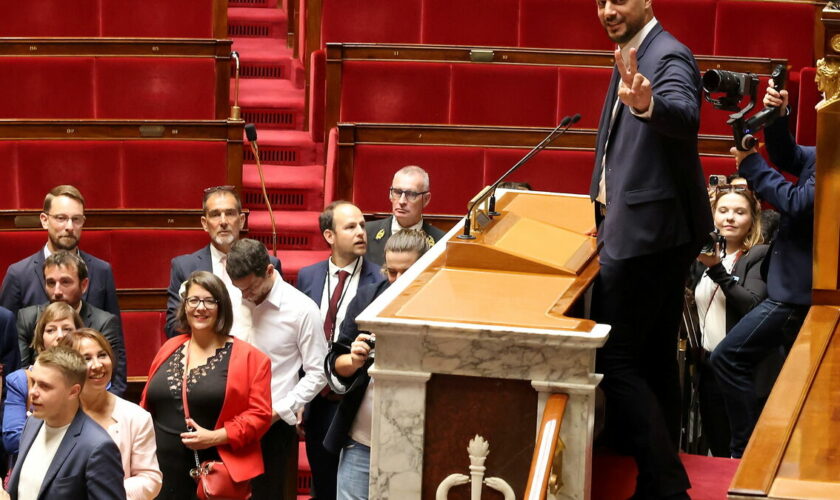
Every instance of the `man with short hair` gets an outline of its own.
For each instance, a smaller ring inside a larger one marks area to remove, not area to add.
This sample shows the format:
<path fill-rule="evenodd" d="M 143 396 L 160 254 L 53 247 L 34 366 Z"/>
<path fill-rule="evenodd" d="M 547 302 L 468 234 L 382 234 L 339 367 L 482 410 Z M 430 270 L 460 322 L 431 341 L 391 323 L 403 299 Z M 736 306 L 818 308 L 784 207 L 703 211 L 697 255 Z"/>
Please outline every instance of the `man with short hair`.
<path fill-rule="evenodd" d="M 82 298 L 89 285 L 88 271 L 84 261 L 75 253 L 60 251 L 51 255 L 45 260 L 42 271 L 46 291 L 50 302 L 65 302 L 78 311 L 85 326 L 98 331 L 108 340 L 116 357 L 109 391 L 117 395 L 122 395 L 127 386 L 126 375 L 126 357 L 124 340 L 119 321 L 113 314 L 93 306 Z M 17 326 L 17 335 L 22 367 L 33 363 L 36 355 L 32 346 L 36 324 L 47 305 L 43 304 L 26 307 L 18 311 Z"/>
<path fill-rule="evenodd" d="M 319 217 L 319 224 L 324 238 L 331 248 L 330 258 L 299 270 L 297 287 L 319 305 L 328 346 L 333 342 L 350 303 L 356 295 L 357 289 L 365 285 L 376 283 L 383 280 L 379 267 L 365 258 L 366 246 L 365 220 L 361 211 L 353 204 L 339 200 L 328 205 Z M 336 476 L 339 456 L 323 448 L 323 440 L 335 414 L 340 396 L 326 390 L 314 398 L 306 407 L 303 418 L 305 433 L 307 456 L 312 472 L 312 498 L 319 500 L 334 500 L 336 495 Z"/>
<path fill-rule="evenodd" d="M 340 404 L 340 410 L 331 424 L 323 443 L 325 448 L 341 456 L 337 476 L 340 498 L 368 499 L 373 396 L 373 388 L 368 371 L 373 362 L 373 347 L 375 340 L 369 332 L 360 332 L 355 318 L 415 263 L 430 248 L 424 232 L 412 230 L 401 231 L 390 238 L 385 248 L 386 262 L 382 269 L 388 280 L 362 286 L 348 308 L 347 319 L 341 326 L 339 338 L 332 344 L 330 352 L 325 361 L 325 369 L 329 376 L 329 383 L 333 389 L 345 395 Z"/>
<path fill-rule="evenodd" d="M 32 415 L 27 421 L 21 436 L 20 453 L 7 486 L 13 500 L 53 499 L 125 499 L 124 472 L 118 448 L 108 433 L 81 410 L 79 397 L 87 376 L 87 363 L 78 351 L 60 345 L 41 354 L 30 372 L 31 386 L 30 392 Z"/>
<path fill-rule="evenodd" d="M 244 239 L 234 242 L 228 255 L 227 271 L 234 285 L 241 290 L 242 297 L 251 314 L 251 329 L 247 340 L 268 355 L 271 361 L 272 370 L 271 387 L 272 391 L 273 425 L 261 440 L 265 473 L 252 480 L 254 500 L 275 499 L 283 489 L 290 449 L 295 440 L 295 425 L 299 422 L 298 415 L 303 409 L 327 384 L 323 364 L 327 349 L 320 312 L 312 300 L 283 280 L 279 273 L 270 262 L 268 252 L 261 242 L 250 239 Z M 305 373 L 302 378 L 297 372 L 302 369 Z"/>
<path fill-rule="evenodd" d="M 422 215 L 423 209 L 429 204 L 431 196 L 429 176 L 425 170 L 418 166 L 406 166 L 395 173 L 389 193 L 389 198 L 392 204 L 392 215 L 386 218 L 368 223 L 366 228 L 368 245 L 366 257 L 378 265 L 384 264 L 384 247 L 389 237 L 399 231 L 405 229 L 423 230 L 428 236 L 430 245 L 436 244 L 446 233 L 424 221 Z"/>
<path fill-rule="evenodd" d="M 46 196 L 40 219 L 43 228 L 48 231 L 48 240 L 44 248 L 29 257 L 9 266 L 0 289 L 0 305 L 17 314 L 18 310 L 27 306 L 47 303 L 49 299 L 45 294 L 42 269 L 44 260 L 57 251 L 64 250 L 76 253 L 84 260 L 89 271 L 89 285 L 84 293 L 85 301 L 99 308 L 108 311 L 119 319 L 120 313 L 112 270 L 110 264 L 82 251 L 78 247 L 85 219 L 85 201 L 78 189 L 69 185 L 55 186 Z"/>
<path fill-rule="evenodd" d="M 193 271 L 201 270 L 212 272 L 224 282 L 229 293 L 234 310 L 234 324 L 231 334 L 238 337 L 249 328 L 250 322 L 247 309 L 242 307 L 241 292 L 233 286 L 225 270 L 227 255 L 232 244 L 239 239 L 240 233 L 245 224 L 245 215 L 242 211 L 240 198 L 234 186 L 217 186 L 204 189 L 201 223 L 210 238 L 210 243 L 196 252 L 175 257 L 171 262 L 170 283 L 168 290 L 167 311 L 165 331 L 168 337 L 177 336 L 175 315 L 181 300 L 180 291 L 182 285 Z M 278 271 L 282 273 L 279 261 L 272 255 L 271 262 Z"/>

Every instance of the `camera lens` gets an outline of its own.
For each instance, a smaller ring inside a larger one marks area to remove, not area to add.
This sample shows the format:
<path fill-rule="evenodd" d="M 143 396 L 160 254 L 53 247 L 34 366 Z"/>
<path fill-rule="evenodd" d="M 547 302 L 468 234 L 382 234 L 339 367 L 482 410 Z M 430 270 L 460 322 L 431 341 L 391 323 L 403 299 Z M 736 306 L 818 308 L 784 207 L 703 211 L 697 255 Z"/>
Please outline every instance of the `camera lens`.
<path fill-rule="evenodd" d="M 731 95 L 736 95 L 743 96 L 746 90 L 746 83 L 750 75 L 723 70 L 708 70 L 703 76 L 702 81 L 704 90 L 709 93 L 716 92 L 724 92 Z"/>

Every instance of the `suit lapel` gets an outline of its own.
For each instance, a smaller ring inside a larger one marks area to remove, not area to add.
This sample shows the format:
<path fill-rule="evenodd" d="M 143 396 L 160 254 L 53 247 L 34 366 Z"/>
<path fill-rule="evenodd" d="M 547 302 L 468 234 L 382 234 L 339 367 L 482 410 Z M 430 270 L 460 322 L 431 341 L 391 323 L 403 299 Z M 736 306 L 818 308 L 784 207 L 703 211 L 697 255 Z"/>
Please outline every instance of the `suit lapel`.
<path fill-rule="evenodd" d="M 210 243 L 197 255 L 198 262 L 198 266 L 197 270 L 201 270 L 213 273 L 212 272 L 212 256 L 210 248 Z"/>
<path fill-rule="evenodd" d="M 44 258 L 43 247 L 32 257 L 32 263 L 33 271 L 37 280 L 40 285 L 40 289 L 46 297 L 45 286 L 45 282 L 43 272 L 43 266 Z"/>
<path fill-rule="evenodd" d="M 54 457 L 48 468 L 40 489 L 38 498 L 41 498 L 44 492 L 56 475 L 58 471 L 69 456 L 74 448 L 81 433 L 84 425 L 84 415 L 83 410 L 79 409 L 62 440 Z"/>
<path fill-rule="evenodd" d="M 616 66 L 614 66 L 608 91 L 601 114 L 596 146 L 596 154 L 590 190 L 590 196 L 594 201 L 598 194 L 603 161 L 603 157 L 606 153 L 606 144 L 612 130 L 615 126 L 618 120 L 618 116 L 621 112 L 621 104 L 615 114 L 615 120 L 613 120 L 613 112 L 617 97 L 617 91 L 620 81 L 620 77 Z"/>
<path fill-rule="evenodd" d="M 326 278 L 329 271 L 329 256 L 328 259 L 319 263 L 319 268 L 317 274 L 321 279 L 314 280 L 312 290 L 312 297 L 320 309 L 322 301 Z"/>

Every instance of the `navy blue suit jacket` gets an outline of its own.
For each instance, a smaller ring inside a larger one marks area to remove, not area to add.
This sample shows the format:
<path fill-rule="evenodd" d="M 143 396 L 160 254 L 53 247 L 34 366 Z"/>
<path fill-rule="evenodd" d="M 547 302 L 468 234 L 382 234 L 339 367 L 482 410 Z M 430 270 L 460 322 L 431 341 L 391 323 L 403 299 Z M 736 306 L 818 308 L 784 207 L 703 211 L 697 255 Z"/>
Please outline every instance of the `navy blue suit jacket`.
<path fill-rule="evenodd" d="M 38 498 L 39 500 L 66 499 L 99 499 L 106 500 L 127 498 L 124 488 L 124 474 L 119 449 L 105 430 L 79 409 L 66 432 L 50 465 L 43 464 L 47 469 Z M 13 500 L 17 499 L 21 468 L 34 440 L 43 424 L 42 420 L 30 416 L 21 435 L 19 456 L 9 481 L 8 491 Z"/>
<path fill-rule="evenodd" d="M 766 258 L 768 297 L 781 302 L 807 305 L 811 303 L 813 239 L 816 151 L 814 147 L 804 147 L 796 144 L 788 129 L 787 117 L 778 119 L 765 130 L 766 147 L 771 160 L 777 167 L 798 177 L 797 182 L 790 182 L 780 173 L 769 166 L 760 154 L 753 154 L 745 158 L 739 166 L 739 172 L 761 198 L 774 206 L 781 214 L 777 233 Z"/>
<path fill-rule="evenodd" d="M 49 303 L 49 299 L 44 288 L 43 264 L 44 260 L 43 246 L 36 253 L 27 258 L 10 265 L 6 273 L 0 292 L 0 305 L 17 314 L 18 310 L 24 307 Z M 110 264 L 80 250 L 80 255 L 87 266 L 89 279 L 89 286 L 83 297 L 84 301 L 98 308 L 111 313 L 119 319 L 120 313 L 112 270 Z"/>
<path fill-rule="evenodd" d="M 170 281 L 168 290 L 166 323 L 165 330 L 168 337 L 173 337 L 178 335 L 179 333 L 175 331 L 176 325 L 176 312 L 181 299 L 179 292 L 182 283 L 195 271 L 203 270 L 212 273 L 212 261 L 210 247 L 210 243 L 208 245 L 190 254 L 181 255 L 171 260 Z M 274 267 L 282 274 L 280 262 L 275 257 L 270 255 L 269 258 Z"/>
<path fill-rule="evenodd" d="M 21 357 L 19 348 L 14 340 L 17 336 L 16 320 L 15 315 L 5 308 L 0 307 L 0 364 L 2 364 L 2 374 L 4 378 L 9 374 L 16 370 L 20 367 Z"/>
<path fill-rule="evenodd" d="M 312 299 L 320 309 L 328 268 L 328 259 L 303 268 L 299 272 L 297 280 L 297 288 Z M 365 285 L 379 282 L 385 280 L 379 266 L 368 259 L 364 257 L 360 273 L 358 290 Z M 337 330 L 341 325 L 336 325 Z"/>
<path fill-rule="evenodd" d="M 649 120 L 634 116 L 625 104 L 620 104 L 610 131 L 609 126 L 619 81 L 619 74 L 615 69 L 602 113 L 596 143 L 596 158 L 590 193 L 593 202 L 598 193 L 602 162 L 608 138 L 610 147 L 606 150 L 606 186 L 607 216 L 603 220 L 596 209 L 596 219 L 600 224 L 598 239 L 604 243 L 603 249 L 612 259 L 623 259 L 656 253 L 691 242 L 698 243 L 713 227 L 711 212 L 697 148 L 701 93 L 700 74 L 691 51 L 657 24 L 645 38 L 637 52 L 638 71 L 651 81 L 653 93 L 653 111 Z"/>

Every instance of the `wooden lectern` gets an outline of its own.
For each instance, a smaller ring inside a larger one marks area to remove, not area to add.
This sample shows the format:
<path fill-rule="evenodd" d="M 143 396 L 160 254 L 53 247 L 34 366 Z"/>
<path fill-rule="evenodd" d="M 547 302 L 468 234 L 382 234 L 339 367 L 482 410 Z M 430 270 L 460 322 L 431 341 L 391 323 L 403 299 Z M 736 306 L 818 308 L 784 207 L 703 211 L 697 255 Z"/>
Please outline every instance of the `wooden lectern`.
<path fill-rule="evenodd" d="M 590 479 L 596 385 L 601 377 L 594 373 L 595 350 L 606 341 L 609 327 L 583 319 L 583 295 L 598 271 L 595 240 L 583 234 L 594 225 L 591 201 L 584 196 L 499 190 L 498 216 L 483 220 L 476 239 L 462 241 L 463 221 L 357 318 L 360 328 L 376 334 L 375 363 L 370 372 L 374 389 L 370 498 L 400 500 L 447 498 L 454 499 L 478 498 L 475 489 L 483 489 L 480 498 L 523 498 L 537 431 L 545 401 L 552 392 L 569 394 L 560 434 L 564 450 L 558 454 L 561 485 L 555 498 L 587 499 Z"/>

